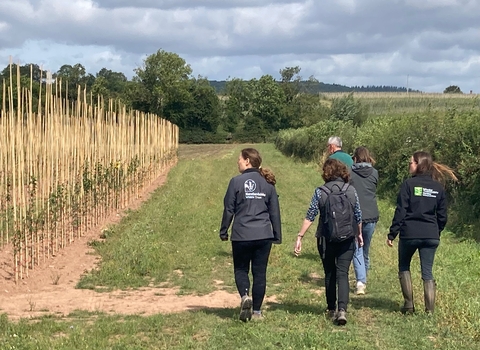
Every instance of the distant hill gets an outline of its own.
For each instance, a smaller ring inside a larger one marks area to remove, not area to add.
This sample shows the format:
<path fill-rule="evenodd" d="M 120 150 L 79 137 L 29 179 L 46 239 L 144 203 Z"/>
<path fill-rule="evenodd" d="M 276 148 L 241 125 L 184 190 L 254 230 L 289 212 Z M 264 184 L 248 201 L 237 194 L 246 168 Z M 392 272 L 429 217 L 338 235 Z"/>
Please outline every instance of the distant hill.
<path fill-rule="evenodd" d="M 330 92 L 350 92 L 354 91 L 363 92 L 407 92 L 407 89 L 404 87 L 388 86 L 355 86 L 349 87 L 344 85 L 323 83 L 324 82 L 315 83 L 307 81 L 300 82 L 302 90 L 305 92 L 315 93 Z M 226 81 L 222 81 L 210 80 L 209 84 L 215 88 L 216 92 L 220 94 L 225 92 Z M 409 89 L 410 92 L 419 92 L 421 91 Z"/>

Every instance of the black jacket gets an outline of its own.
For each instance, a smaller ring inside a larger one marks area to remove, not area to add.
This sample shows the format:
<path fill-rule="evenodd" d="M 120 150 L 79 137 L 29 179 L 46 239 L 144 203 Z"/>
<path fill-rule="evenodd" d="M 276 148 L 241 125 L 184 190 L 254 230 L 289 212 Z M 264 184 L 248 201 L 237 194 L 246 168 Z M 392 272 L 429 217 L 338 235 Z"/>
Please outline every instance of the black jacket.
<path fill-rule="evenodd" d="M 438 239 L 447 222 L 447 205 L 443 186 L 438 182 L 432 179 L 430 175 L 418 175 L 408 179 L 402 184 L 397 200 L 397 205 L 388 236 L 391 241 L 400 233 L 400 239 Z"/>
<path fill-rule="evenodd" d="M 379 212 L 377 202 L 376 191 L 378 180 L 378 171 L 369 163 L 355 163 L 352 167 L 350 184 L 356 189 L 362 212 L 362 222 L 365 223 L 377 222 L 379 218 Z"/>
<path fill-rule="evenodd" d="M 219 235 L 224 238 L 228 237 L 228 229 L 233 219 L 233 224 L 231 234 L 231 241 L 249 241 L 266 239 L 270 239 L 277 243 L 281 243 L 282 238 L 279 202 L 275 187 L 267 182 L 257 169 L 251 168 L 246 170 L 241 174 L 231 179 L 224 200 L 224 210 Z"/>

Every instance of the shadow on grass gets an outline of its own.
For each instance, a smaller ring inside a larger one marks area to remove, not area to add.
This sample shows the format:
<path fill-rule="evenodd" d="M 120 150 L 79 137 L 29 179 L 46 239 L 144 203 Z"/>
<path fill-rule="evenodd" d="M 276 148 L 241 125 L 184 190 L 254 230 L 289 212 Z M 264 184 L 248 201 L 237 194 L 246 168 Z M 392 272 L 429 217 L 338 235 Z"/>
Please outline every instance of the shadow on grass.
<path fill-rule="evenodd" d="M 385 310 L 391 312 L 398 312 L 400 309 L 398 302 L 390 299 L 373 297 L 367 296 L 354 296 L 350 298 L 350 303 L 353 307 L 357 309 L 364 308 L 368 308 L 378 310 Z"/>
<path fill-rule="evenodd" d="M 231 259 L 232 255 L 231 251 L 219 250 L 218 250 L 215 255 L 215 256 L 222 257 L 230 257 Z"/>
<path fill-rule="evenodd" d="M 317 287 L 324 287 L 325 283 L 325 281 L 324 277 L 321 277 L 316 275 L 304 273 L 303 273 L 299 276 L 298 280 L 303 283 L 308 284 L 312 284 L 316 286 Z"/>
<path fill-rule="evenodd" d="M 326 303 L 323 298 L 318 304 L 307 304 L 287 302 L 266 302 L 264 305 L 268 311 L 281 311 L 291 313 L 289 314 L 304 313 L 318 314 L 320 315 L 325 314 L 326 307 Z M 389 299 L 381 298 L 376 298 L 354 297 L 350 299 L 350 306 L 356 309 L 367 308 L 375 310 L 385 310 L 389 312 L 399 312 L 399 304 Z M 189 312 L 200 312 L 209 315 L 214 315 L 222 319 L 238 319 L 239 308 L 209 308 L 202 305 L 188 305 Z"/>
<path fill-rule="evenodd" d="M 270 302 L 266 302 L 266 307 L 267 305 L 269 311 L 282 311 L 287 312 L 292 314 L 299 313 L 306 313 L 323 314 L 326 309 L 326 304 L 325 302 L 315 305 L 309 304 L 293 303 L 285 302 L 287 303 Z"/>
<path fill-rule="evenodd" d="M 321 261 L 319 255 L 314 253 L 302 253 L 297 257 L 294 258 L 299 259 L 310 260 L 318 262 L 320 265 L 321 263 Z"/>
<path fill-rule="evenodd" d="M 233 319 L 238 318 L 239 313 L 239 309 L 237 308 L 210 308 L 203 306 L 196 306 L 192 305 L 194 306 L 189 306 L 189 311 L 194 313 L 196 312 L 200 312 L 209 315 L 214 315 L 222 319 Z"/>

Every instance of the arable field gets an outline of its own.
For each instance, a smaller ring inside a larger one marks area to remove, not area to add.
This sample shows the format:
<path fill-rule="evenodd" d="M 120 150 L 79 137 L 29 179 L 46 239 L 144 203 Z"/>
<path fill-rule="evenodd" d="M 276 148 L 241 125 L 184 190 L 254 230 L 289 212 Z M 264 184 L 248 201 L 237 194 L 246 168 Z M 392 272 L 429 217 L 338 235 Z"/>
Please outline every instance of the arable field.
<path fill-rule="evenodd" d="M 46 315 L 16 319 L 7 313 L 0 316 L 0 349 L 285 349 L 480 349 L 480 297 L 478 290 L 480 256 L 478 244 L 468 241 L 458 241 L 452 232 L 444 232 L 434 268 L 438 289 L 435 315 L 429 316 L 423 312 L 423 290 L 417 257 L 412 266 L 415 302 L 418 313 L 404 317 L 399 311 L 402 299 L 397 275 L 396 242 L 393 249 L 385 246 L 385 238 L 394 208 L 390 202 L 380 200 L 381 220 L 374 235 L 371 257 L 372 263 L 366 296 L 353 295 L 353 268 L 350 276 L 352 289 L 347 326 L 337 327 L 324 315 L 325 305 L 322 265 L 316 251 L 313 225 L 304 240 L 304 249 L 299 257 L 293 256 L 293 245 L 314 189 L 322 183 L 317 165 L 298 163 L 284 156 L 270 144 L 258 144 L 265 166 L 276 173 L 283 225 L 283 244 L 273 247 L 270 259 L 264 322 L 241 323 L 238 319 L 239 298 L 235 291 L 230 243 L 220 241 L 218 233 L 223 207 L 223 198 L 229 179 L 237 174 L 236 160 L 239 152 L 245 145 L 180 145 L 178 166 L 170 170 L 167 180 L 139 209 L 128 211 L 122 221 L 105 229 L 100 238 L 89 243 L 101 260 L 97 268 L 84 274 L 77 285 L 92 294 L 78 294 L 78 298 L 104 297 L 94 308 L 81 307 L 65 314 L 49 313 L 61 299 L 46 307 L 32 294 L 19 295 L 18 302 L 28 301 L 27 306 Z M 118 300 L 116 306 L 108 306 L 108 300 Z M 0 303 L 2 313 L 8 307 Z M 47 280 L 45 284 L 53 285 L 53 280 Z M 66 287 L 64 293 L 72 292 Z"/>

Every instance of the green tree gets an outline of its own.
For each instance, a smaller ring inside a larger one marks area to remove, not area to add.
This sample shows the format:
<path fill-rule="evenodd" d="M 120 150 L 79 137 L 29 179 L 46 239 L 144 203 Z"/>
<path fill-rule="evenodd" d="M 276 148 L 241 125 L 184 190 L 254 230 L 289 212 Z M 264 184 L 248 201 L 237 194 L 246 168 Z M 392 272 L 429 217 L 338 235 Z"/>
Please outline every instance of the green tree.
<path fill-rule="evenodd" d="M 158 50 L 156 53 L 149 56 L 145 59 L 143 66 L 136 69 L 136 79 L 143 87 L 134 89 L 134 92 L 139 92 L 147 96 L 138 96 L 134 97 L 139 100 L 144 108 L 149 112 L 157 114 L 178 125 L 183 124 L 182 120 L 185 116 L 186 109 L 189 107 L 191 95 L 189 91 L 190 83 L 189 81 L 192 71 L 189 65 L 179 55 L 162 50 Z M 134 106 L 137 103 L 132 101 Z"/>
<path fill-rule="evenodd" d="M 459 87 L 455 85 L 452 85 L 445 88 L 444 93 L 456 93 L 461 94 L 463 93 Z"/>
<path fill-rule="evenodd" d="M 266 130 L 271 131 L 277 131 L 284 127 L 282 121 L 284 120 L 285 98 L 285 94 L 279 85 L 271 75 L 263 75 L 258 81 L 253 79 L 253 90 L 251 104 L 251 117 L 262 121 Z M 251 125 L 261 125 L 262 123 L 255 122 Z M 244 125 L 248 127 L 252 126 Z"/>
<path fill-rule="evenodd" d="M 186 117 L 179 126 L 188 129 L 197 129 L 215 133 L 220 123 L 220 106 L 218 97 L 214 88 L 209 83 L 207 79 L 199 77 L 198 79 L 192 79 L 190 84 L 189 91 L 191 95 L 190 101 L 190 105 L 186 113 Z"/>
<path fill-rule="evenodd" d="M 360 100 L 354 98 L 352 93 L 350 93 L 346 96 L 342 97 L 333 99 L 331 109 L 331 118 L 335 120 L 348 121 L 352 121 L 356 125 L 360 125 L 368 118 L 367 108 L 362 104 Z"/>
<path fill-rule="evenodd" d="M 102 68 L 96 75 L 96 80 L 101 79 L 101 85 L 104 86 L 108 93 L 105 97 L 112 98 L 118 98 L 124 93 L 128 79 L 123 73 L 119 72 L 115 72 L 106 68 Z"/>
<path fill-rule="evenodd" d="M 87 74 L 84 66 L 79 63 L 72 66 L 70 65 L 62 65 L 60 68 L 53 76 L 56 80 L 61 81 L 62 86 L 62 90 L 66 97 L 70 100 L 76 100 L 78 96 L 78 87 L 80 86 L 82 93 L 85 87 L 89 92 L 95 81 L 95 77 L 91 74 Z"/>
<path fill-rule="evenodd" d="M 225 110 L 222 125 L 225 130 L 233 133 L 237 128 L 251 112 L 250 107 L 252 96 L 252 85 L 249 81 L 245 81 L 241 79 L 235 78 L 226 82 L 226 94 L 224 97 L 224 101 Z"/>
<path fill-rule="evenodd" d="M 17 68 L 20 73 L 20 88 L 29 90 L 32 89 L 32 112 L 38 112 L 38 104 L 40 92 L 40 86 L 45 84 L 41 81 L 42 73 L 40 67 L 35 64 L 27 64 L 17 67 L 16 63 L 5 67 L 0 74 L 0 106 L 3 106 L 3 82 L 5 82 L 6 89 L 5 93 L 6 97 L 5 106 L 7 109 L 9 106 L 9 102 L 8 94 L 10 90 L 10 80 L 12 83 L 12 88 L 13 106 L 10 107 L 17 108 L 18 97 L 17 90 Z M 45 96 L 45 87 L 43 87 L 42 96 Z M 47 73 L 43 73 L 43 77 L 45 77 Z M 10 79 L 10 71 L 12 74 Z"/>

